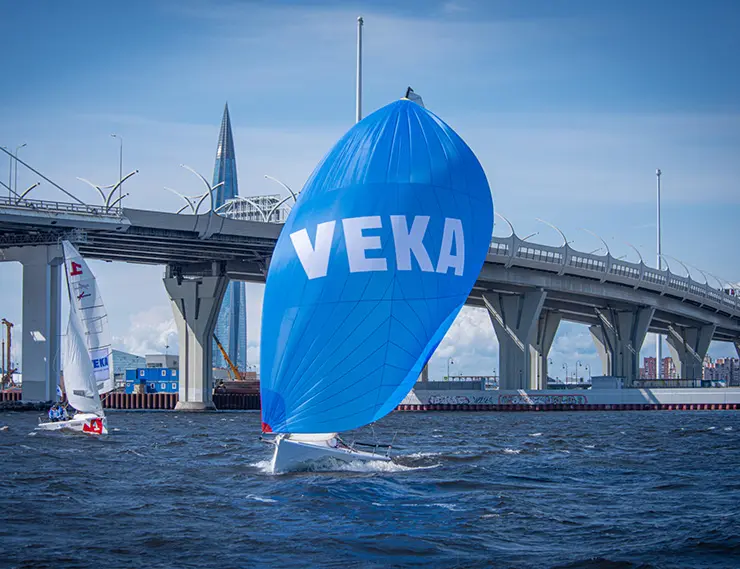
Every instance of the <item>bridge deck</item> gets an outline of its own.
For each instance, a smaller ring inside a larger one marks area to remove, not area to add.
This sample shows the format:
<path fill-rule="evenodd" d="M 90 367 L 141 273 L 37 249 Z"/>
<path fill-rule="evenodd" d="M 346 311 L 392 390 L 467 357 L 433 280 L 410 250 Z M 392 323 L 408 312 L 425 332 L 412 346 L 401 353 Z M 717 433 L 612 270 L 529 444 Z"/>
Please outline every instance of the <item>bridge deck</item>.
<path fill-rule="evenodd" d="M 229 219 L 215 214 L 187 215 L 123 208 L 105 208 L 56 202 L 0 198 L 0 260 L 3 249 L 57 243 L 64 238 L 74 242 L 84 256 L 100 260 L 176 266 L 186 274 L 208 273 L 217 261 L 232 279 L 263 282 L 271 254 L 282 228 L 279 224 Z M 565 319 L 589 324 L 597 323 L 594 308 L 627 308 L 636 304 L 656 306 L 656 313 L 650 330 L 665 332 L 669 323 L 689 325 L 705 322 L 717 324 L 714 339 L 729 341 L 740 340 L 740 300 L 713 287 L 667 270 L 659 271 L 642 263 L 632 263 L 614 258 L 610 255 L 596 255 L 576 251 L 567 245 L 556 247 L 526 242 L 513 235 L 506 238 L 493 237 L 489 255 L 476 288 L 471 295 L 469 304 L 482 305 L 482 291 L 513 294 L 534 288 L 543 288 L 549 293 L 544 307 L 562 312 Z"/>

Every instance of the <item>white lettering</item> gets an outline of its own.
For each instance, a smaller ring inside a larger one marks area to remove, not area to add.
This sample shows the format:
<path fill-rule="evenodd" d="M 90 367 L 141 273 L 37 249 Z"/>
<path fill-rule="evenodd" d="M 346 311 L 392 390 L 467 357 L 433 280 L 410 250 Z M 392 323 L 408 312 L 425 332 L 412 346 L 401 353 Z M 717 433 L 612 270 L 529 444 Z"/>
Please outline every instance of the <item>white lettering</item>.
<path fill-rule="evenodd" d="M 438 263 L 436 272 L 441 273 L 447 273 L 450 267 L 454 267 L 456 276 L 462 276 L 464 269 L 464 259 L 465 255 L 463 227 L 460 219 L 452 218 L 445 218 L 444 230 Z M 453 237 L 455 246 L 456 254 L 452 256 Z"/>
<path fill-rule="evenodd" d="M 423 240 L 429 221 L 429 216 L 415 216 L 412 225 L 410 232 L 407 225 L 406 216 L 390 215 L 397 260 L 397 270 L 411 270 L 411 253 L 413 253 L 422 271 L 427 272 L 434 272 L 434 268 L 428 253 L 423 244 Z"/>
<path fill-rule="evenodd" d="M 291 241 L 309 280 L 326 276 L 328 269 L 329 258 L 336 221 L 332 221 L 321 223 L 317 225 L 316 236 L 316 247 L 312 246 L 307 230 L 305 228 L 290 234 Z"/>
<path fill-rule="evenodd" d="M 342 220 L 350 273 L 377 271 L 387 271 L 387 262 L 385 258 L 366 258 L 366 251 L 382 248 L 380 236 L 364 236 L 361 232 L 365 229 L 378 229 L 382 227 L 381 216 L 368 216 L 364 217 L 347 218 Z"/>

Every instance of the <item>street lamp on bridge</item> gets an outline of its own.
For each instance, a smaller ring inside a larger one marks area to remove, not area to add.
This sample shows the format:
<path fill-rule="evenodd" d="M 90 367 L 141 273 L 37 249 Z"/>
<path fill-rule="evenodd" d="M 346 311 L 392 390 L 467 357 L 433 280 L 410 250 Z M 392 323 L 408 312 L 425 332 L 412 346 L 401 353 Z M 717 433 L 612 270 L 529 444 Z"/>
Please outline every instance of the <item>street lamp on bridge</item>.
<path fill-rule="evenodd" d="M 16 147 L 15 156 L 15 173 L 14 180 L 13 188 L 17 193 L 17 188 L 18 168 L 18 164 L 17 159 L 18 153 L 20 149 L 27 146 L 27 142 L 22 144 Z"/>
<path fill-rule="evenodd" d="M 119 201 L 119 207 L 122 200 L 122 186 L 123 182 L 122 169 L 122 160 L 123 144 L 123 140 L 122 136 L 114 133 L 110 136 L 119 140 Z"/>
<path fill-rule="evenodd" d="M 452 358 L 453 357 L 448 357 L 447 360 L 447 379 L 449 382 L 450 378 L 450 365 L 455 363 L 454 362 Z"/>

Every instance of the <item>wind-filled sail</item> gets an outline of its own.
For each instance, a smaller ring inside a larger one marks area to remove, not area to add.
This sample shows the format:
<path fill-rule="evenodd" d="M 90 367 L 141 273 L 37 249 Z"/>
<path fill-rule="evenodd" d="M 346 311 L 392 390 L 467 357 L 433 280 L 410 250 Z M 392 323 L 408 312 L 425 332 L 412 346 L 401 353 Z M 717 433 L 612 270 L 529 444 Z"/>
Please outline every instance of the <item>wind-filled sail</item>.
<path fill-rule="evenodd" d="M 84 342 L 87 347 L 97 383 L 98 391 L 101 395 L 111 391 L 114 386 L 112 348 L 107 313 L 95 278 L 83 258 L 71 243 L 64 240 L 63 244 L 65 263 L 65 268 L 70 295 L 70 309 L 78 315 L 80 321 Z"/>
<path fill-rule="evenodd" d="M 339 432 L 369 424 L 393 410 L 409 391 L 466 300 L 486 259 L 493 227 L 493 206 L 488 182 L 480 163 L 465 142 L 434 114 L 405 98 L 374 112 L 349 130 L 317 167 L 306 184 L 281 233 L 270 264 L 263 304 L 261 358 L 262 427 L 265 431 L 299 433 Z"/>
<path fill-rule="evenodd" d="M 83 413 L 94 413 L 102 417 L 103 411 L 97 387 L 94 370 L 83 338 L 79 319 L 71 310 L 67 330 L 63 362 L 64 381 L 67 398 L 71 406 Z"/>

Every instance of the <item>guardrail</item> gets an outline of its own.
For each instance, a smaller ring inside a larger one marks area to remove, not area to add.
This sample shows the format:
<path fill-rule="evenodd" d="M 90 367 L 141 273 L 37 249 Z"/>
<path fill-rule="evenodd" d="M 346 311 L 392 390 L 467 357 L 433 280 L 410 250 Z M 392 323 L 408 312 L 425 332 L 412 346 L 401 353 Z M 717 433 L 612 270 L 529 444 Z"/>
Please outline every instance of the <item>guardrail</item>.
<path fill-rule="evenodd" d="M 113 207 L 86 205 L 64 202 L 32 199 L 26 198 L 20 199 L 6 196 L 0 198 L 0 208 L 5 209 L 12 209 L 24 211 L 30 211 L 54 214 L 70 214 L 119 219 L 123 217 L 123 209 L 119 207 Z"/>
<path fill-rule="evenodd" d="M 614 258 L 610 253 L 599 255 L 578 251 L 566 244 L 559 246 L 542 245 L 521 239 L 513 232 L 509 237 L 492 237 L 489 250 L 489 261 L 503 264 L 507 267 L 516 266 L 546 271 L 561 275 L 566 274 L 639 288 L 693 302 L 699 305 L 740 317 L 740 297 L 729 295 L 722 290 L 673 273 L 668 268 L 662 271 L 648 266 L 643 262 L 635 263 Z M 119 219 L 123 218 L 123 209 L 119 207 L 94 206 L 55 201 L 26 199 L 19 200 L 11 197 L 0 197 L 0 208 L 49 213 L 83 215 Z"/>
<path fill-rule="evenodd" d="M 652 291 L 697 303 L 700 307 L 706 306 L 718 312 L 723 311 L 732 316 L 740 316 L 740 298 L 727 294 L 722 290 L 711 287 L 708 282 L 700 283 L 690 278 L 674 274 L 668 268 L 662 271 L 648 266 L 642 262 L 634 263 L 614 258 L 611 254 L 599 255 L 577 251 L 566 244 L 558 247 L 538 244 L 523 240 L 514 234 L 507 237 L 493 237 L 489 250 L 489 261 L 502 264 L 508 267 L 516 266 L 546 271 L 561 275 L 565 274 L 589 278 L 603 282 L 615 283 Z"/>

